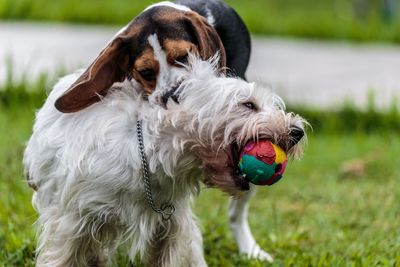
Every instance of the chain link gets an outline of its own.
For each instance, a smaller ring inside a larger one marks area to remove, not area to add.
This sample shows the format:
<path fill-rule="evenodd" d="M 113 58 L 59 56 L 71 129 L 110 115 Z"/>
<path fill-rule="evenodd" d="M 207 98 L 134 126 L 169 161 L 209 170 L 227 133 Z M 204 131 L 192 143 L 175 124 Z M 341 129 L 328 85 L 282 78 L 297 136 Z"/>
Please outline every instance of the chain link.
<path fill-rule="evenodd" d="M 162 216 L 163 220 L 169 220 L 172 216 L 175 211 L 175 206 L 169 203 L 163 203 L 158 209 L 156 206 L 153 199 L 150 183 L 150 176 L 148 164 L 145 154 L 143 138 L 142 127 L 142 121 L 137 119 L 137 125 L 136 123 L 138 139 L 139 147 L 139 151 L 142 165 L 144 186 L 147 201 L 151 208 Z"/>

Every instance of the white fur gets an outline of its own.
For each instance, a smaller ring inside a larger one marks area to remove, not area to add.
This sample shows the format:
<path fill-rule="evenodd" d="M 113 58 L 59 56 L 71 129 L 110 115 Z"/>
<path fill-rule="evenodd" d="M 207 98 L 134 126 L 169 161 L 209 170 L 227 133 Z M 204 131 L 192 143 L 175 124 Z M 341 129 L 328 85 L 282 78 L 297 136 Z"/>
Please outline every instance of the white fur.
<path fill-rule="evenodd" d="M 206 6 L 205 8 L 206 12 L 206 17 L 207 21 L 210 25 L 214 27 L 215 23 L 215 19 L 210 9 Z"/>
<path fill-rule="evenodd" d="M 170 99 L 166 109 L 151 105 L 143 100 L 141 90 L 136 87 L 134 82 L 126 81 L 114 84 L 113 89 L 102 101 L 76 113 L 64 114 L 55 109 L 54 102 L 75 80 L 81 73 L 76 73 L 65 77 L 55 86 L 44 105 L 37 114 L 32 136 L 27 145 L 24 157 L 24 163 L 29 184 L 37 188 L 32 202 L 40 215 L 38 220 L 39 240 L 37 250 L 37 266 L 86 266 L 90 264 L 101 266 L 109 264 L 117 247 L 126 246 L 132 259 L 138 253 L 149 266 L 207 266 L 203 255 L 201 234 L 190 208 L 191 199 L 199 193 L 200 183 L 206 177 L 215 175 L 204 167 L 201 151 L 207 151 L 217 157 L 224 155 L 232 142 L 244 145 L 249 139 L 266 138 L 277 141 L 294 125 L 302 126 L 304 122 L 300 117 L 285 113 L 282 108 L 283 102 L 268 91 L 253 84 L 232 78 L 217 77 L 214 70 L 216 61 L 206 62 L 190 57 L 190 64 L 185 79 L 180 88 L 179 105 Z M 165 221 L 148 206 L 144 190 L 135 124 L 138 119 L 142 119 L 145 150 L 149 163 L 151 175 L 151 186 L 156 205 L 171 201 L 177 209 L 170 221 Z M 256 112 L 247 109 L 242 103 L 252 100 L 260 109 Z"/>
<path fill-rule="evenodd" d="M 166 54 L 162 48 L 159 42 L 156 34 L 153 34 L 148 37 L 149 44 L 153 49 L 155 58 L 156 58 L 159 64 L 159 73 L 157 79 L 157 83 L 154 92 L 150 95 L 149 100 L 151 104 L 156 105 L 161 105 L 160 97 L 179 83 L 187 73 L 187 70 L 184 68 L 172 65 L 168 63 Z"/>
<path fill-rule="evenodd" d="M 233 198 L 230 202 L 228 213 L 229 219 L 229 223 L 233 234 L 239 249 L 240 253 L 247 255 L 250 258 L 255 258 L 261 260 L 265 260 L 273 263 L 273 257 L 266 252 L 262 250 L 255 240 L 251 232 L 250 227 L 248 221 L 248 217 L 249 199 L 254 195 L 256 190 L 255 186 L 251 186 L 250 191 L 246 194 L 240 198 Z"/>
<path fill-rule="evenodd" d="M 150 9 L 154 7 L 162 6 L 166 6 L 174 8 L 179 10 L 186 11 L 190 11 L 191 9 L 189 7 L 185 6 L 170 2 L 171 1 L 165 1 L 161 2 L 151 5 L 145 9 L 145 11 Z"/>

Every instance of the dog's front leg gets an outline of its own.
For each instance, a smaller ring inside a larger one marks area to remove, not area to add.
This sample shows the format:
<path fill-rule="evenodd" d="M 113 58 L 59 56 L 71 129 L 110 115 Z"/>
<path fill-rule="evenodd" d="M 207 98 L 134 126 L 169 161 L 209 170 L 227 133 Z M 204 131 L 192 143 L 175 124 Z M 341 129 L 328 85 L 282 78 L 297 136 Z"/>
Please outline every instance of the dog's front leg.
<path fill-rule="evenodd" d="M 230 226 L 238 246 L 239 252 L 245 254 L 251 258 L 255 258 L 261 260 L 266 260 L 272 263 L 273 259 L 267 252 L 262 250 L 255 240 L 251 232 L 248 221 L 248 203 L 250 199 L 256 192 L 255 186 L 251 186 L 250 191 L 240 198 L 232 199 L 229 206 L 229 218 Z"/>
<path fill-rule="evenodd" d="M 159 225 L 157 232 L 153 238 L 151 243 L 147 251 L 145 259 L 144 259 L 146 266 L 175 267 L 203 267 L 207 266 L 205 259 L 204 259 L 202 238 L 200 230 L 196 223 L 190 210 L 182 214 L 182 210 L 177 208 L 177 212 L 173 216 L 170 221 L 165 221 Z"/>
<path fill-rule="evenodd" d="M 41 229 L 39 239 L 36 267 L 58 267 L 83 266 L 98 267 L 105 266 L 108 260 L 104 252 L 105 245 L 102 246 L 100 238 L 94 238 L 92 230 L 97 228 L 92 224 L 85 224 L 77 214 L 65 212 L 61 212 L 61 210 L 57 205 L 46 209 L 39 218 L 38 225 Z"/>

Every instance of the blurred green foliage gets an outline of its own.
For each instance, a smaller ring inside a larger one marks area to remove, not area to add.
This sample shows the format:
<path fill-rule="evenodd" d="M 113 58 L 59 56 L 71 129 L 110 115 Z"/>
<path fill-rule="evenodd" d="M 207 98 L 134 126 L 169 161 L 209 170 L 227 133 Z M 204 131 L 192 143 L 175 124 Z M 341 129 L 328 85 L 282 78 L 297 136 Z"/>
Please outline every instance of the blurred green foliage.
<path fill-rule="evenodd" d="M 352 132 L 368 134 L 375 133 L 396 133 L 400 132 L 400 111 L 395 100 L 387 110 L 377 109 L 373 95 L 371 95 L 368 106 L 364 109 L 357 108 L 350 100 L 334 109 L 322 109 L 300 106 L 288 106 L 286 110 L 302 115 L 310 124 L 314 133 L 336 133 L 338 134 Z M 8 112 L 12 112 L 22 106 L 30 108 L 41 106 L 47 96 L 47 92 L 50 83 L 46 76 L 42 76 L 35 83 L 29 82 L 23 79 L 18 82 L 7 82 L 2 86 L 0 86 L 0 107 Z"/>
<path fill-rule="evenodd" d="M 279 35 L 314 38 L 345 39 L 360 41 L 377 41 L 400 42 L 400 0 L 391 0 L 394 4 L 391 9 L 385 9 L 383 3 L 388 0 L 256 0 L 249 1 L 236 0 L 227 0 L 225 1 L 237 10 L 253 33 L 267 35 Z M 55 1 L 45 0 L 0 0 L 0 17 L 4 20 L 24 20 L 57 21 L 79 23 L 96 23 L 124 25 L 151 3 L 157 2 L 148 0 L 140 1 L 114 0 L 105 1 L 91 0 L 59 0 Z"/>
<path fill-rule="evenodd" d="M 388 110 L 378 110 L 375 105 L 367 107 L 366 109 L 360 109 L 350 103 L 345 103 L 344 105 L 333 110 L 327 110 L 315 109 L 308 107 L 297 107 L 289 108 L 289 110 L 302 115 L 309 122 L 316 133 L 326 132 L 335 133 L 363 133 L 365 134 L 391 132 L 393 133 L 400 132 L 400 113 L 397 104 L 393 104 Z"/>

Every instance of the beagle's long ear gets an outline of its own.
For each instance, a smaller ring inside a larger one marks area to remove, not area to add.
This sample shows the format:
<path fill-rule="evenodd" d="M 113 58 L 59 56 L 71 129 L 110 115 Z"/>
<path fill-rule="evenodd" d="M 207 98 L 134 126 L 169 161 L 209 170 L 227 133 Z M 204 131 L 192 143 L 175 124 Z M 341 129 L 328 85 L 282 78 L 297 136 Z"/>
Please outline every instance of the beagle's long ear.
<path fill-rule="evenodd" d="M 219 63 L 220 71 L 225 72 L 226 62 L 226 56 L 225 49 L 221 40 L 218 34 L 214 28 L 207 22 L 205 18 L 194 12 L 191 11 L 186 13 L 195 35 L 198 41 L 200 57 L 204 60 L 206 60 L 215 55 L 215 53 L 219 52 Z"/>
<path fill-rule="evenodd" d="M 129 59 L 123 46 L 124 38 L 120 36 L 113 40 L 103 49 L 95 60 L 71 86 L 67 91 L 56 100 L 55 107 L 60 111 L 66 113 L 77 112 L 101 100 L 101 97 L 106 95 L 108 91 L 114 82 L 120 82 L 124 80 L 127 75 L 127 72 Z"/>

